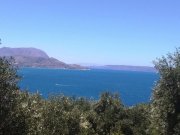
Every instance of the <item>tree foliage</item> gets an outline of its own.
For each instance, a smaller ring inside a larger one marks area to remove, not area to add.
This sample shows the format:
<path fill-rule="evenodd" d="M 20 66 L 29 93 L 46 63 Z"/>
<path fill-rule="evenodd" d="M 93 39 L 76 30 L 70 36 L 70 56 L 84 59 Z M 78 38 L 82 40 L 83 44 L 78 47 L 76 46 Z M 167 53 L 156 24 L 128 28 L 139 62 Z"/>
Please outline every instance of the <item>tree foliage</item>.
<path fill-rule="evenodd" d="M 80 118 L 81 114 L 80 110 L 76 107 L 75 103 L 76 101 L 71 98 L 66 97 L 61 95 L 62 96 L 52 97 L 47 101 L 46 102 L 44 113 L 44 129 L 43 133 L 48 135 L 50 134 L 55 135 L 59 134 L 66 135 L 78 135 L 80 132 Z"/>
<path fill-rule="evenodd" d="M 114 95 L 107 92 L 102 94 L 100 99 L 93 107 L 93 112 L 89 115 L 88 120 L 89 124 L 90 122 L 91 127 L 94 131 L 100 135 L 108 135 L 112 134 L 116 124 L 116 121 L 117 123 L 119 119 L 120 120 L 123 114 L 123 106 L 118 95 Z"/>
<path fill-rule="evenodd" d="M 17 68 L 13 66 L 14 60 L 11 58 L 0 58 L 0 131 L 0 135 L 73 135 L 180 135 L 180 49 L 177 49 L 175 53 L 169 54 L 165 57 L 158 59 L 154 62 L 160 76 L 160 78 L 155 87 L 153 92 L 152 99 L 150 103 L 135 105 L 137 106 L 128 107 L 123 104 L 118 94 L 113 94 L 108 92 L 102 93 L 99 100 L 88 100 L 84 98 L 66 97 L 68 96 L 60 95 L 52 96 L 47 99 L 42 98 L 38 93 L 31 94 L 28 92 L 19 90 L 18 85 L 19 76 L 17 74 Z"/>
<path fill-rule="evenodd" d="M 160 79 L 156 85 L 156 86 L 153 92 L 152 107 L 151 112 L 152 110 L 152 122 L 154 127 L 154 131 L 156 134 L 169 135 L 179 135 L 180 133 L 180 48 L 178 48 L 175 53 L 170 54 L 170 53 L 166 56 L 168 57 L 163 57 L 154 62 L 155 64 L 156 69 L 159 71 Z"/>
<path fill-rule="evenodd" d="M 18 89 L 17 83 L 19 79 L 16 68 L 13 65 L 14 60 L 12 58 L 6 59 L 8 58 L 1 58 L 0 56 L 0 134 L 17 134 L 22 133 L 23 128 L 22 128 L 23 124 L 18 119 L 16 112 L 17 101 L 16 98 L 18 95 L 19 90 Z M 18 130 L 21 129 L 22 129 L 22 130 Z"/>

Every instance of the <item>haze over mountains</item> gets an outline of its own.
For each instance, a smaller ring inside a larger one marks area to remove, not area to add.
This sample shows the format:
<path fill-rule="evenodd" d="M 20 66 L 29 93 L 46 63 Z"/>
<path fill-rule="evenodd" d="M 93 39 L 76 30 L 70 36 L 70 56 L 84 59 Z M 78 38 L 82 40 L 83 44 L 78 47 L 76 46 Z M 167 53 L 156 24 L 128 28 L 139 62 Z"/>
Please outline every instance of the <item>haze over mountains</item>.
<path fill-rule="evenodd" d="M 11 56 L 15 58 L 16 65 L 20 66 L 21 67 L 37 67 L 52 68 L 69 69 L 84 69 L 86 68 L 79 65 L 73 64 L 67 64 L 56 59 L 48 56 L 45 52 L 39 49 L 33 48 L 14 48 L 2 47 L 4 48 L 0 48 L 0 56 L 3 57 L 9 57 Z"/>

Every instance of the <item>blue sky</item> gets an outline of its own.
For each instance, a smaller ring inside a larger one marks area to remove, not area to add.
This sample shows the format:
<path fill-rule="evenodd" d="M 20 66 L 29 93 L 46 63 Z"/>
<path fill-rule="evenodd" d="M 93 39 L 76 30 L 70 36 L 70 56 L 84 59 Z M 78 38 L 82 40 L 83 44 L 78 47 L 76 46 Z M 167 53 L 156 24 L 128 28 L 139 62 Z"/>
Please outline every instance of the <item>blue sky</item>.
<path fill-rule="evenodd" d="M 35 47 L 44 50 L 51 56 L 68 63 L 79 63 L 102 64 L 138 65 L 152 66 L 152 62 L 156 57 L 160 57 L 166 53 L 174 51 L 176 47 L 180 46 L 180 0 L 0 0 L 0 37 L 2 40 L 2 46 L 11 47 Z"/>

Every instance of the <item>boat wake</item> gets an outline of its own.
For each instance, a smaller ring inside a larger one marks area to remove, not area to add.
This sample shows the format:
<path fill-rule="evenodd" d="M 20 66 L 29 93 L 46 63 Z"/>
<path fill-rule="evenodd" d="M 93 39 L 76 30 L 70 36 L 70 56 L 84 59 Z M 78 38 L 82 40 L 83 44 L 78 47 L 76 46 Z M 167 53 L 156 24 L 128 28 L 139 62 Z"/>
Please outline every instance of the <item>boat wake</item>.
<path fill-rule="evenodd" d="M 71 85 L 59 84 L 58 83 L 54 85 L 62 87 L 69 87 L 73 85 Z"/>

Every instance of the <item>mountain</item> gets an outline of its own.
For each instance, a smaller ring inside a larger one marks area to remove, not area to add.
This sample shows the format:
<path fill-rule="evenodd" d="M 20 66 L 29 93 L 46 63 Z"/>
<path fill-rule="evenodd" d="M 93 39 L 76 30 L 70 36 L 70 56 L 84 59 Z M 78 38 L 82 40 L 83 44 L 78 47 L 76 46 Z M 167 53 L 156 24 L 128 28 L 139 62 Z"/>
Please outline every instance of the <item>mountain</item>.
<path fill-rule="evenodd" d="M 33 48 L 14 48 L 2 47 L 4 48 L 0 48 L 0 56 L 18 56 L 29 57 L 38 58 L 36 57 L 45 58 L 49 58 L 49 57 L 46 53 L 39 49 Z"/>
<path fill-rule="evenodd" d="M 69 69 L 84 69 L 86 68 L 79 65 L 73 64 L 67 64 L 56 59 L 48 56 L 45 52 L 39 49 L 33 48 L 14 48 L 2 47 L 4 48 L 0 48 L 0 57 L 11 57 L 11 56 L 15 58 L 15 64 L 21 67 L 35 67 L 52 68 Z"/>
<path fill-rule="evenodd" d="M 122 65 L 107 65 L 103 66 L 91 66 L 88 68 L 93 69 L 100 69 L 111 70 L 115 70 L 130 71 L 136 71 L 151 72 L 156 72 L 156 69 L 152 67 L 144 66 L 136 66 Z"/>

